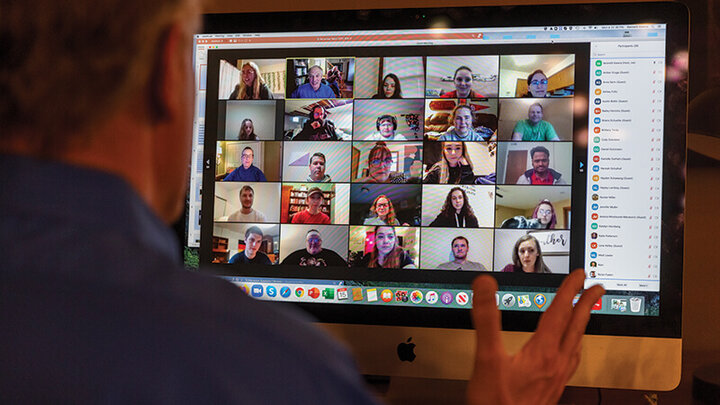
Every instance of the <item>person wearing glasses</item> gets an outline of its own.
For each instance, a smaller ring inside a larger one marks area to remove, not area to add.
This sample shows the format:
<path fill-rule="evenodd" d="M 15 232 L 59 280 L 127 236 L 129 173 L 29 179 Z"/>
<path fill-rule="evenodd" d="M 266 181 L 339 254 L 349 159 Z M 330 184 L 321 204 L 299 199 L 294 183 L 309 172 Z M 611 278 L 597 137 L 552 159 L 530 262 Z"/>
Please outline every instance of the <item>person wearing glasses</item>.
<path fill-rule="evenodd" d="M 530 98 L 540 98 L 549 97 L 552 95 L 548 91 L 548 78 L 541 69 L 537 69 L 530 74 L 527 79 L 528 91 L 523 97 Z"/>
<path fill-rule="evenodd" d="M 253 165 L 254 155 L 253 149 L 250 147 L 245 147 L 242 152 L 242 165 L 238 167 L 225 177 L 222 181 L 231 181 L 254 182 L 267 182 L 266 178 L 262 170 Z"/>
<path fill-rule="evenodd" d="M 292 216 L 291 223 L 296 224 L 331 224 L 330 217 L 326 214 L 322 212 L 322 207 L 324 200 L 324 196 L 322 190 L 317 187 L 313 187 L 308 190 L 306 197 L 306 204 L 307 206 L 305 210 L 298 212 Z"/>
<path fill-rule="evenodd" d="M 441 98 L 484 98 L 483 95 L 476 92 L 472 89 L 473 81 L 473 74 L 471 69 L 466 66 L 461 66 L 454 72 L 453 81 L 455 86 L 455 90 L 440 95 Z"/>
<path fill-rule="evenodd" d="M 386 143 L 381 141 L 377 143 L 370 151 L 368 155 L 368 174 L 358 180 L 358 182 L 371 183 L 406 183 L 405 173 L 392 171 L 390 169 L 393 163 L 392 154 Z"/>
<path fill-rule="evenodd" d="M 364 219 L 363 225 L 400 225 L 395 213 L 393 205 L 390 199 L 384 195 L 379 195 L 373 202 L 370 208 L 370 215 Z"/>
<path fill-rule="evenodd" d="M 542 146 L 536 146 L 530 150 L 530 154 L 532 163 L 532 169 L 530 169 L 525 172 L 517 179 L 516 184 L 549 185 L 564 185 L 568 183 L 562 178 L 562 174 L 553 169 L 549 168 L 549 159 L 550 153 L 548 149 Z"/>
<path fill-rule="evenodd" d="M 531 217 L 527 218 L 523 216 L 517 216 L 507 219 L 501 224 L 501 228 L 524 229 L 556 229 L 557 219 L 556 214 L 552 204 L 549 200 L 545 199 L 539 202 L 536 206 Z"/>
<path fill-rule="evenodd" d="M 528 119 L 520 120 L 513 129 L 513 134 L 511 140 L 516 141 L 559 141 L 560 139 L 551 123 L 543 120 L 543 106 L 539 103 L 532 103 L 528 110 Z"/>
<path fill-rule="evenodd" d="M 475 131 L 473 124 L 473 111 L 471 106 L 464 104 L 455 107 L 449 119 L 449 124 L 451 125 L 446 132 L 441 135 L 439 139 L 441 141 L 487 141 L 491 139 L 492 134 L 483 134 Z"/>

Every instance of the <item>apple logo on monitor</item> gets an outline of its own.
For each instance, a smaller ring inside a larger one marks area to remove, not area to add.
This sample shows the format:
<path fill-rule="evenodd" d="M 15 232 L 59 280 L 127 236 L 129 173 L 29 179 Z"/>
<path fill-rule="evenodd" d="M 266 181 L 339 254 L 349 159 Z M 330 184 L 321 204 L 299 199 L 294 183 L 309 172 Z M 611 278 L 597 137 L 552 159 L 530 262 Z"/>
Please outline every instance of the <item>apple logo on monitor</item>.
<path fill-rule="evenodd" d="M 409 337 L 406 342 L 407 343 L 402 343 L 398 344 L 397 348 L 397 352 L 398 356 L 401 361 L 406 361 L 410 362 L 415 361 L 416 355 L 414 351 L 416 345 L 413 343 L 411 343 L 412 337 Z"/>

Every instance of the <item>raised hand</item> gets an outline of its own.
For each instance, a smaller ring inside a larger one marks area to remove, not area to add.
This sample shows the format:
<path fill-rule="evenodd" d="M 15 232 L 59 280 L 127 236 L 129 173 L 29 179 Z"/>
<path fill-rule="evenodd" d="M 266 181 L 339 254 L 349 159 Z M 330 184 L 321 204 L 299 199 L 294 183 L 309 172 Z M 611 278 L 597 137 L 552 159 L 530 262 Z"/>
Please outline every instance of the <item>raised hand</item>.
<path fill-rule="evenodd" d="M 513 404 L 556 404 L 561 395 L 567 382 L 577 368 L 580 358 L 581 339 L 589 320 L 591 307 L 606 292 L 599 284 L 583 292 L 574 308 L 571 301 L 583 286 L 585 274 L 581 268 L 573 272 L 565 279 L 549 307 L 541 317 L 534 335 L 517 354 L 511 356 L 504 349 L 501 339 L 501 316 L 496 304 L 495 295 L 498 283 L 491 276 L 480 276 L 473 283 L 474 292 L 472 317 L 476 332 L 476 354 L 474 371 L 469 383 L 467 394 L 469 404 L 491 404 L 496 405 Z"/>

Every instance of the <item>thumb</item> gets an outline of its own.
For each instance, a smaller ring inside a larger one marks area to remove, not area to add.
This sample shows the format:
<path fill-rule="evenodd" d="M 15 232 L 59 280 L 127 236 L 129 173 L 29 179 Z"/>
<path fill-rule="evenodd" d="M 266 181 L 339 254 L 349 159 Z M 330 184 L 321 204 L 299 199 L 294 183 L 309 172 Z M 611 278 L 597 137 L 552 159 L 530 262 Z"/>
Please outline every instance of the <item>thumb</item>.
<path fill-rule="evenodd" d="M 497 283 L 495 279 L 487 274 L 476 278 L 473 283 L 473 300 L 472 319 L 474 327 L 476 331 L 477 349 L 477 356 L 482 357 L 498 353 L 502 349 L 501 334 L 501 315 L 496 303 Z"/>

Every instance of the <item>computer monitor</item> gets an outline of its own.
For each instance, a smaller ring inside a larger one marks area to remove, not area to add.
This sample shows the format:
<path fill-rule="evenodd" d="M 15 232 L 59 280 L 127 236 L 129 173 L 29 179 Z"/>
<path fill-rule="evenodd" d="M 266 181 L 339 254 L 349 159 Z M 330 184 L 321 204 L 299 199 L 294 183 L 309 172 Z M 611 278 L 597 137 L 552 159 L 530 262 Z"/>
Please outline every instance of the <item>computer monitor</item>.
<path fill-rule="evenodd" d="M 503 314 L 504 339 L 512 351 L 526 340 L 563 279 L 573 268 L 586 268 L 586 286 L 601 283 L 608 292 L 595 306 L 583 347 L 583 361 L 571 385 L 670 390 L 680 378 L 683 221 L 688 20 L 686 8 L 676 3 L 629 4 L 372 10 L 206 15 L 204 32 L 194 37 L 194 59 L 197 83 L 187 244 L 199 248 L 200 269 L 233 281 L 248 294 L 276 305 L 291 303 L 306 309 L 333 333 L 350 344 L 365 374 L 464 379 L 470 375 L 474 342 L 470 324 L 471 280 L 481 273 L 493 274 L 501 287 L 496 301 Z"/>

